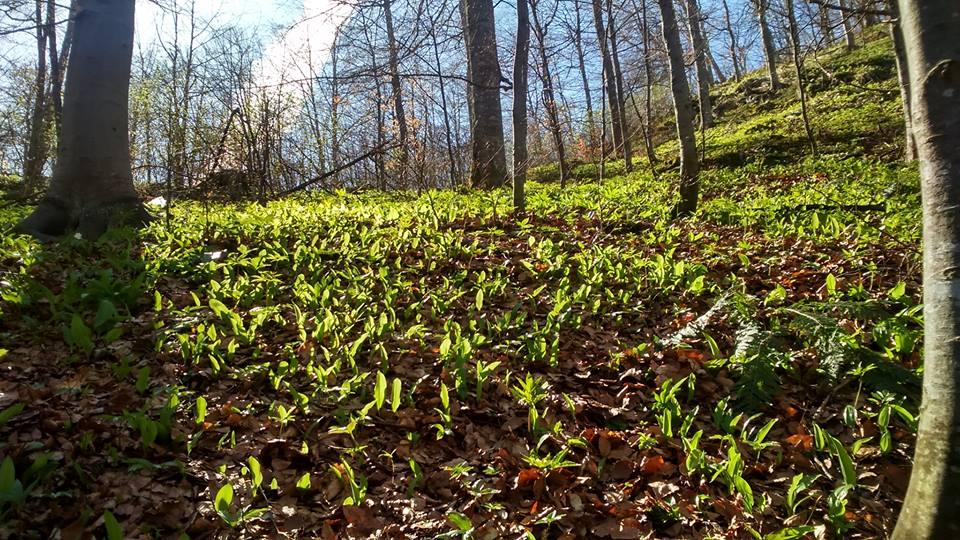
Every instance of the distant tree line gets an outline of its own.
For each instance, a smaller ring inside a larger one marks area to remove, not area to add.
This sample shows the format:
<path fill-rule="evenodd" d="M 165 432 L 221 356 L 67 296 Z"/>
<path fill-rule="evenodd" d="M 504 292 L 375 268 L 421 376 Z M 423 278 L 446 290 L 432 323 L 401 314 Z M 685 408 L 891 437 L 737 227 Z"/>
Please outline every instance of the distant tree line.
<path fill-rule="evenodd" d="M 776 64 L 801 64 L 809 51 L 842 42 L 854 48 L 864 27 L 896 19 L 886 1 L 700 0 L 629 0 L 532 0 L 494 5 L 492 0 L 380 0 L 349 2 L 350 16 L 336 27 L 329 51 L 305 47 L 292 64 L 273 69 L 268 81 L 262 73 L 268 46 L 263 35 L 218 16 L 198 16 L 197 0 L 157 0 L 164 16 L 155 29 L 138 29 L 143 38 L 133 53 L 129 104 L 131 161 L 135 180 L 172 197 L 226 196 L 262 198 L 289 191 L 309 180 L 312 188 L 420 189 L 457 186 L 498 187 L 516 178 L 521 184 L 530 168 L 556 162 L 559 182 L 569 182 L 575 164 L 596 161 L 602 174 L 609 159 L 623 160 L 625 169 L 659 166 L 654 147 L 672 136 L 681 140 L 681 189 L 687 202 L 676 207 L 680 213 L 695 207 L 697 131 L 714 123 L 710 87 L 728 79 L 740 80 L 752 69 L 764 66 L 772 90 L 783 86 Z M 60 123 L 63 81 L 73 37 L 71 7 L 49 0 L 1 0 L 5 16 L 0 39 L 23 44 L 29 34 L 37 46 L 35 57 L 8 55 L 0 89 L 0 172 L 21 177 L 23 196 L 38 194 L 53 170 Z"/>

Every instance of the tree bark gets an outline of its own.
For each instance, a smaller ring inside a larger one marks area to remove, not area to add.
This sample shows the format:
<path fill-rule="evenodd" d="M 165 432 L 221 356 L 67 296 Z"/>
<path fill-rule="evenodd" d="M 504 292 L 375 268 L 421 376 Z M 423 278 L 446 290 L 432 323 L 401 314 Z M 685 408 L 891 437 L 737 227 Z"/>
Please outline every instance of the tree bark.
<path fill-rule="evenodd" d="M 758 19 L 765 62 L 771 89 L 774 91 L 779 90 L 782 86 L 776 68 L 776 50 L 774 45 L 773 38 L 767 18 L 770 0 L 753 0 Z"/>
<path fill-rule="evenodd" d="M 442 72 L 442 68 L 438 42 L 436 32 L 436 21 L 431 21 L 431 26 L 430 30 L 436 70 L 439 86 L 441 101 L 441 107 L 443 116 L 445 131 L 445 138 L 448 161 L 450 187 L 456 186 L 459 176 L 458 170 L 453 148 L 452 137 L 453 130 L 450 120 L 445 82 Z"/>
<path fill-rule="evenodd" d="M 46 114 L 47 109 L 46 96 L 47 59 L 46 46 L 47 39 L 45 26 L 43 22 L 43 0 L 35 0 L 37 63 L 34 84 L 33 107 L 30 124 L 30 129 L 26 154 L 23 170 L 24 195 L 31 196 L 40 189 L 43 179 L 43 168 L 48 156 L 48 147 L 46 137 Z"/>
<path fill-rule="evenodd" d="M 595 137 L 596 133 L 595 120 L 590 86 L 586 71 L 585 56 L 582 39 L 582 22 L 580 10 L 578 1 L 572 8 L 575 14 L 575 27 L 572 33 L 572 40 L 574 44 L 577 55 L 579 71 L 584 92 L 587 114 L 587 127 L 589 146 L 591 152 L 596 146 Z"/>
<path fill-rule="evenodd" d="M 878 21 L 874 8 L 875 1 L 871 0 L 860 0 L 859 5 L 863 13 L 863 23 L 864 27 L 875 25 Z"/>
<path fill-rule="evenodd" d="M 626 97 L 624 80 L 619 57 L 617 23 L 614 13 L 612 0 L 607 0 L 606 4 L 607 14 L 607 28 L 616 94 L 617 106 L 622 135 L 622 156 L 624 160 L 624 169 L 628 172 L 632 171 L 632 154 L 631 133 L 626 115 Z"/>
<path fill-rule="evenodd" d="M 960 538 L 960 379 L 960 217 L 960 152 L 960 66 L 960 11 L 955 0 L 898 0 L 911 80 L 912 116 L 920 162 L 923 216 L 924 366 L 922 401 L 913 469 L 908 490 L 893 538 L 899 540 Z"/>
<path fill-rule="evenodd" d="M 606 29 L 603 16 L 602 0 L 592 0 L 593 13 L 596 31 L 601 54 L 604 78 L 603 83 L 609 106 L 613 139 L 615 152 L 623 156 L 624 140 L 624 133 L 622 124 L 618 97 L 616 87 L 616 77 L 609 47 L 609 35 Z"/>
<path fill-rule="evenodd" d="M 679 188 L 680 200 L 672 213 L 677 216 L 688 215 L 696 211 L 699 191 L 699 163 L 694 125 L 694 117 L 679 30 L 672 0 L 658 0 L 662 17 L 663 37 L 666 44 L 669 60 L 671 76 L 671 84 L 675 113 L 677 134 L 680 150 L 680 184 Z"/>
<path fill-rule="evenodd" d="M 904 159 L 909 162 L 915 161 L 917 157 L 917 147 L 912 123 L 910 81 L 907 64 L 906 48 L 901 24 L 898 5 L 896 0 L 888 0 L 889 8 L 893 14 L 889 23 L 889 32 L 894 45 L 895 58 L 905 126 L 905 136 Z"/>
<path fill-rule="evenodd" d="M 569 176 L 569 171 L 558 108 L 555 96 L 552 74 L 550 68 L 549 59 L 546 48 L 546 29 L 541 22 L 538 12 L 538 0 L 530 0 L 530 5 L 534 32 L 537 42 L 540 61 L 540 72 L 543 89 L 543 96 L 544 104 L 547 114 L 548 126 L 551 132 L 558 158 L 560 174 L 561 187 L 565 187 Z"/>
<path fill-rule="evenodd" d="M 77 0 L 74 44 L 70 56 L 70 69 L 66 79 L 64 99 L 63 135 L 51 184 L 39 206 L 17 226 L 17 230 L 45 239 L 53 239 L 74 228 L 85 238 L 97 238 L 111 226 L 143 224 L 149 218 L 133 187 L 128 138 L 128 100 L 134 29 L 134 0 Z"/>
<path fill-rule="evenodd" d="M 797 80 L 797 92 L 801 107 L 801 115 L 804 125 L 806 136 L 813 155 L 818 155 L 818 150 L 809 115 L 805 83 L 805 79 L 803 75 L 803 56 L 800 49 L 799 34 L 799 29 L 794 8 L 794 0 L 785 0 L 785 8 L 787 13 L 789 36 L 795 71 L 795 76 Z"/>
<path fill-rule="evenodd" d="M 642 125 L 645 150 L 650 168 L 655 177 L 657 173 L 656 168 L 657 159 L 653 142 L 652 129 L 653 116 L 652 107 L 652 91 L 653 87 L 652 78 L 652 65 L 650 55 L 650 42 L 649 19 L 647 9 L 647 0 L 641 0 L 638 12 L 641 34 L 644 77 L 644 112 L 642 116 Z M 638 111 L 638 117 L 641 116 Z"/>
<path fill-rule="evenodd" d="M 831 45 L 834 41 L 833 28 L 829 10 L 823 5 L 817 6 L 819 23 L 821 32 L 821 36 L 823 40 L 823 44 L 827 46 Z"/>
<path fill-rule="evenodd" d="M 56 23 L 56 4 L 54 0 L 47 0 L 46 28 L 50 69 L 49 109 L 48 113 L 54 126 L 54 140 L 58 141 L 61 130 L 62 112 L 62 71 L 58 49 Z"/>
<path fill-rule="evenodd" d="M 400 146 L 400 169 L 399 173 L 400 185 L 404 184 L 404 177 L 409 163 L 408 128 L 404 107 L 401 80 L 399 72 L 399 59 L 398 44 L 395 35 L 392 12 L 392 0 L 383 0 L 383 6 L 389 53 L 389 65 L 391 81 L 392 97 L 394 104 L 394 117 L 397 127 Z"/>
<path fill-rule="evenodd" d="M 730 14 L 728 0 L 722 0 L 722 5 L 724 12 L 725 29 L 728 35 L 729 41 L 729 50 L 735 79 L 738 83 L 742 78 L 742 70 L 740 66 L 740 56 L 739 49 Z"/>
<path fill-rule="evenodd" d="M 338 26 L 334 33 L 330 53 L 331 77 L 330 102 L 330 137 L 331 141 L 330 156 L 330 166 L 332 171 L 337 171 L 332 178 L 335 183 L 340 183 L 340 155 L 341 151 L 339 131 L 340 127 L 339 116 L 339 106 L 341 99 L 339 92 L 338 66 L 339 52 L 338 42 L 341 36 L 341 28 Z"/>
<path fill-rule="evenodd" d="M 710 79 L 708 61 L 704 37 L 701 31 L 700 11 L 696 0 L 686 0 L 688 28 L 694 52 L 698 86 L 698 94 L 700 109 L 701 129 L 712 127 L 713 123 L 712 103 L 709 92 L 710 86 Z"/>
<path fill-rule="evenodd" d="M 845 46 L 847 50 L 853 50 L 856 46 L 853 24 L 850 17 L 850 13 L 848 9 L 847 0 L 838 0 L 838 3 L 841 8 L 841 18 L 844 34 Z"/>
<path fill-rule="evenodd" d="M 515 211 L 523 212 L 525 208 L 525 187 L 528 165 L 527 136 L 527 103 L 529 64 L 530 30 L 529 12 L 526 0 L 517 0 L 517 22 L 516 45 L 513 74 L 513 135 L 514 139 L 513 152 L 513 203 Z"/>
<path fill-rule="evenodd" d="M 493 4 L 492 0 L 463 0 L 464 29 L 468 64 L 469 93 L 472 141 L 472 164 L 470 186 L 476 188 L 491 189 L 504 185 L 507 176 L 502 115 L 499 91 L 499 85 L 502 77 L 498 57 Z"/>
<path fill-rule="evenodd" d="M 705 53 L 712 69 L 711 74 L 712 85 L 719 83 L 726 83 L 727 77 L 716 60 L 709 45 L 709 37 L 704 30 L 705 42 L 706 46 Z"/>
<path fill-rule="evenodd" d="M 373 82 L 375 95 L 376 140 L 375 146 L 383 149 L 386 145 L 386 115 L 383 108 L 379 106 L 384 100 L 380 78 L 376 77 Z M 363 31 L 367 51 L 370 57 L 370 68 L 374 73 L 378 73 L 380 68 L 377 57 L 377 49 L 375 45 L 373 36 L 371 36 L 372 24 L 363 24 Z M 387 190 L 387 175 L 384 152 L 379 152 L 373 155 L 373 161 L 377 188 L 383 190 Z M 333 68 L 336 74 L 336 64 Z"/>

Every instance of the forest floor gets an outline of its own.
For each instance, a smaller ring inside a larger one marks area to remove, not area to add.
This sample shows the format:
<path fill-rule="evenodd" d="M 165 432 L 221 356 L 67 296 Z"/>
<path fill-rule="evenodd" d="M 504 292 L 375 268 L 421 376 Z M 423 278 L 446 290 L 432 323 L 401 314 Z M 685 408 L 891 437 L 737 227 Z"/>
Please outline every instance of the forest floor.
<path fill-rule="evenodd" d="M 919 396 L 921 334 L 918 173 L 896 162 L 900 118 L 888 42 L 878 40 L 851 54 L 830 53 L 810 61 L 811 108 L 820 144 L 820 157 L 803 157 L 803 131 L 791 90 L 765 95 L 751 79 L 716 89 L 720 124 L 707 133 L 702 209 L 691 219 L 669 221 L 674 174 L 652 178 L 644 165 L 596 182 L 594 165 L 579 166 L 577 184 L 561 191 L 544 166 L 531 186 L 528 213 L 512 217 L 507 192 L 311 195 L 259 205 L 176 204 L 169 227 L 162 219 L 139 234 L 117 232 L 94 244 L 76 239 L 53 247 L 8 234 L 0 242 L 0 538 L 196 538 L 237 537 L 403 538 L 878 538 L 890 534 L 909 478 Z M 4 228 L 29 209 L 9 206 L 0 212 Z M 663 159 L 675 154 L 670 142 L 657 149 Z"/>

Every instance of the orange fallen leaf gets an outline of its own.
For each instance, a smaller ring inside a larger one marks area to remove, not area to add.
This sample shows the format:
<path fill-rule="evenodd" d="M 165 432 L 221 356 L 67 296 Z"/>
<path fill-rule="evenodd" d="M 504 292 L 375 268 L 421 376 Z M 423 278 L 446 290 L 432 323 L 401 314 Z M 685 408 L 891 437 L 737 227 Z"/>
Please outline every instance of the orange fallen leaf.
<path fill-rule="evenodd" d="M 665 466 L 665 459 L 661 456 L 657 455 L 652 457 L 648 456 L 644 457 L 641 463 L 641 471 L 645 474 L 656 474 L 662 470 Z"/>
<path fill-rule="evenodd" d="M 805 450 L 809 450 L 812 449 L 813 443 L 813 438 L 810 434 L 799 433 L 787 437 L 786 440 L 791 446 Z"/>
<path fill-rule="evenodd" d="M 540 478 L 540 473 L 539 469 L 531 468 L 523 469 L 518 473 L 517 480 L 517 488 L 524 488 L 530 486 Z"/>
<path fill-rule="evenodd" d="M 706 357 L 703 352 L 693 349 L 678 349 L 676 352 L 676 356 L 680 359 L 702 360 Z"/>

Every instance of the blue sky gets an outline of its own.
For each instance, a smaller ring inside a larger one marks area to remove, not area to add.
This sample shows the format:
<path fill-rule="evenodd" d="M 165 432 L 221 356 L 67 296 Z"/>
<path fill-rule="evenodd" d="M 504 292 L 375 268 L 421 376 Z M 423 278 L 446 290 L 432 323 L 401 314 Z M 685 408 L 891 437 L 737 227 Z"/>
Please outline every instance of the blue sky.
<path fill-rule="evenodd" d="M 317 65 L 325 58 L 334 34 L 333 30 L 346 16 L 347 10 L 333 0 L 196 0 L 196 14 L 199 20 L 213 19 L 216 27 L 234 25 L 256 31 L 265 47 L 264 59 L 261 66 L 264 83 L 276 83 L 285 71 L 289 73 L 294 67 L 295 60 L 303 57 L 308 47 Z M 148 45 L 157 39 L 158 33 L 169 36 L 172 31 L 172 17 L 150 0 L 137 0 L 136 30 L 138 43 Z M 189 0 L 180 0 L 180 4 L 187 4 Z"/>

